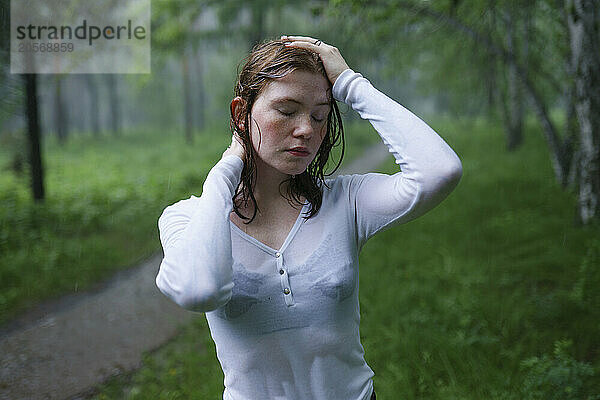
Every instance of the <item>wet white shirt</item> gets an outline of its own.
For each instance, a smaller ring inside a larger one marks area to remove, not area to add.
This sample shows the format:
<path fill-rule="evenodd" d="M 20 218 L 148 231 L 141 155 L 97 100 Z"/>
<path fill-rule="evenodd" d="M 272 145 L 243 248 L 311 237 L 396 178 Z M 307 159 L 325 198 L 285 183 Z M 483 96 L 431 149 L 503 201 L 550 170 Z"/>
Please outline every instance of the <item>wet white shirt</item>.
<path fill-rule="evenodd" d="M 335 99 L 346 103 L 372 124 L 402 170 L 392 175 L 374 173 L 340 176 L 326 181 L 329 187 L 323 187 L 323 199 L 320 211 L 308 221 L 302 217 L 309 206 L 305 206 L 281 247 L 277 249 L 271 248 L 240 230 L 229 218 L 233 206 L 232 199 L 239 182 L 244 162 L 234 154 L 224 157 L 211 170 L 204 183 L 202 195 L 179 201 L 164 210 L 158 222 L 164 255 L 156 281 L 158 288 L 176 303 L 190 310 L 205 312 L 225 378 L 224 400 L 290 399 L 307 400 L 366 400 L 371 396 L 373 372 L 365 361 L 359 333 L 358 254 L 367 240 L 382 229 L 409 221 L 431 209 L 446 197 L 457 184 L 462 172 L 460 160 L 452 149 L 425 123 L 409 111 L 376 89 L 360 74 L 348 69 L 338 77 L 332 89 Z"/>

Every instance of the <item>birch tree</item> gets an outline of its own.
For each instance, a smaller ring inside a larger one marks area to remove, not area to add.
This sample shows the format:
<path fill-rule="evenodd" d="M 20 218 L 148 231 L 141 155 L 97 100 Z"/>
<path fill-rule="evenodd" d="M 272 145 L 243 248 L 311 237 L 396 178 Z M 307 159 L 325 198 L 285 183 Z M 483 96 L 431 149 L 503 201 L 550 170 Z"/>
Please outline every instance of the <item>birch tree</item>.
<path fill-rule="evenodd" d="M 582 222 L 587 223 L 600 217 L 600 46 L 600 0 L 567 0 L 565 5 L 568 24 L 574 81 L 574 103 L 579 126 L 579 150 L 577 159 L 578 177 L 578 198 L 579 214 Z"/>
<path fill-rule="evenodd" d="M 599 204 L 600 189 L 599 150 L 600 99 L 599 28 L 600 0 L 537 0 L 531 1 L 509 0 L 492 2 L 496 11 L 505 14 L 527 6 L 532 19 L 538 18 L 537 56 L 531 64 L 525 63 L 516 51 L 509 27 L 499 27 L 508 40 L 508 44 L 491 34 L 484 24 L 487 2 L 481 1 L 465 2 L 458 1 L 430 2 L 397 0 L 387 2 L 352 0 L 337 0 L 331 4 L 333 8 L 347 7 L 346 12 L 358 13 L 368 9 L 367 19 L 375 24 L 384 22 L 375 16 L 385 15 L 387 19 L 394 21 L 395 31 L 399 31 L 397 22 L 416 25 L 415 32 L 430 21 L 450 32 L 457 32 L 462 35 L 446 35 L 445 42 L 468 39 L 487 50 L 511 78 L 516 76 L 540 124 L 542 133 L 548 147 L 551 164 L 557 181 L 566 188 L 570 180 L 574 182 L 578 198 L 578 214 L 582 223 L 586 224 L 600 219 Z M 563 130 L 551 117 L 549 110 L 570 85 L 574 85 L 572 90 L 578 125 L 576 141 L 571 133 L 575 127 L 568 122 Z M 569 79 L 565 66 L 568 62 L 555 62 L 569 57 L 569 51 L 562 51 L 556 43 L 561 43 L 566 37 L 570 37 L 570 48 L 573 79 Z M 568 23 L 561 22 L 562 6 L 567 8 Z M 395 32 L 388 32 L 389 36 L 382 41 L 389 41 Z M 528 47 L 527 51 L 532 57 L 534 48 Z"/>

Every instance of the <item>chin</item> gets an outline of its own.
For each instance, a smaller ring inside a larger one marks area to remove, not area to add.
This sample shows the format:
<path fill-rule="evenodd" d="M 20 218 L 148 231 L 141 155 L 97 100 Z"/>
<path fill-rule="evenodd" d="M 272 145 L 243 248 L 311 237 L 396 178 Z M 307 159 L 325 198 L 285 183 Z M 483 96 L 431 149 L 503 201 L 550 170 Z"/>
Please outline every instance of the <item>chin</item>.
<path fill-rule="evenodd" d="M 298 160 L 295 162 L 287 160 L 277 160 L 277 162 L 269 163 L 265 163 L 266 165 L 282 174 L 289 175 L 299 175 L 303 173 L 307 170 L 309 164 L 307 164 L 305 159 L 303 162 L 297 162 L 301 160 Z"/>
<path fill-rule="evenodd" d="M 299 175 L 305 172 L 306 170 L 306 168 L 302 169 L 284 169 L 279 171 L 287 175 Z"/>
<path fill-rule="evenodd" d="M 305 164 L 307 165 L 303 165 L 298 168 L 291 168 L 289 174 L 292 175 L 299 175 L 305 172 L 310 164 Z"/>
<path fill-rule="evenodd" d="M 270 164 L 271 168 L 275 169 L 280 173 L 288 175 L 298 175 L 305 171 L 307 167 L 304 162 L 300 163 L 301 162 L 291 162 L 288 160 L 277 160 L 280 161 Z"/>

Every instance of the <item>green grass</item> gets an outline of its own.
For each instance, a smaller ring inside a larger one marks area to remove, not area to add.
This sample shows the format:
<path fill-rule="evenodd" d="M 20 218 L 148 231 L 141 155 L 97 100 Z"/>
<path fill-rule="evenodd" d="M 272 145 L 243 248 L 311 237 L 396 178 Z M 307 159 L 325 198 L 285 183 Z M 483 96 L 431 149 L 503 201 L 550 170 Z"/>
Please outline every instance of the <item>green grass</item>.
<path fill-rule="evenodd" d="M 43 141 L 46 199 L 41 205 L 32 202 L 27 177 L 16 175 L 7 168 L 11 158 L 10 145 L 21 150 L 23 144 L 7 136 L 1 137 L 0 156 L 0 229 L 0 324 L 38 303 L 67 294 L 85 290 L 119 270 L 136 265 L 139 261 L 160 250 L 157 225 L 158 216 L 166 206 L 193 194 L 200 195 L 204 178 L 232 139 L 223 127 L 196 133 L 194 145 L 185 144 L 182 131 L 167 132 L 154 130 L 130 131 L 118 138 L 105 136 L 95 139 L 85 135 L 72 136 L 64 147 L 58 145 L 54 137 L 45 137 Z M 368 144 L 378 138 L 361 124 L 348 126 L 346 137 L 351 144 L 345 160 L 353 158 Z"/>
<path fill-rule="evenodd" d="M 0 200 L 3 206 L 0 212 L 0 246 L 3 256 L 0 262 L 0 322 L 43 300 L 82 290 L 107 277 L 117 270 L 130 266 L 159 249 L 156 222 L 162 206 L 177 199 L 180 195 L 199 191 L 204 176 L 211 161 L 208 155 L 226 142 L 226 138 L 208 134 L 198 136 L 195 146 L 185 146 L 179 138 L 162 132 L 130 132 L 117 140 L 107 136 L 95 141 L 88 137 L 74 137 L 62 148 L 51 138 L 44 143 L 44 153 L 46 200 L 36 205 L 31 199 L 26 179 L 16 177 L 12 174 L 3 174 L 0 183 Z"/>
<path fill-rule="evenodd" d="M 503 152 L 502 131 L 484 125 L 440 124 L 439 132 L 449 131 L 450 141 L 463 160 L 463 178 L 457 190 L 440 206 L 424 217 L 397 229 L 385 232 L 366 246 L 362 255 L 361 295 L 366 356 L 376 373 L 375 385 L 384 398 L 420 399 L 425 398 L 461 399 L 524 398 L 519 389 L 527 375 L 521 367 L 522 360 L 551 351 L 555 342 L 564 339 L 573 339 L 573 354 L 576 359 L 598 364 L 599 335 L 598 310 L 589 315 L 585 302 L 577 301 L 574 290 L 582 279 L 586 280 L 591 274 L 581 273 L 580 268 L 586 257 L 598 257 L 600 241 L 597 228 L 579 228 L 574 225 L 575 202 L 572 196 L 562 191 L 554 181 L 541 136 L 537 131 L 529 131 L 526 145 L 514 153 Z M 394 284 L 381 285 L 381 275 Z"/>
<path fill-rule="evenodd" d="M 458 188 L 438 207 L 416 221 L 381 233 L 369 241 L 361 253 L 361 333 L 368 363 L 375 371 L 375 389 L 381 399 L 593 399 L 600 394 L 598 371 L 600 356 L 600 230 L 596 227 L 578 227 L 574 224 L 575 198 L 555 184 L 541 133 L 534 128 L 528 129 L 524 146 L 514 153 L 504 152 L 502 130 L 481 120 L 475 123 L 440 119 L 432 125 L 445 137 L 463 160 L 464 174 Z M 146 355 L 140 371 L 115 378 L 98 387 L 95 399 L 218 399 L 222 394 L 222 375 L 206 323 L 202 318 L 182 330 L 178 337 L 158 350 Z M 391 160 L 381 168 L 383 172 L 394 172 L 395 165 Z"/>

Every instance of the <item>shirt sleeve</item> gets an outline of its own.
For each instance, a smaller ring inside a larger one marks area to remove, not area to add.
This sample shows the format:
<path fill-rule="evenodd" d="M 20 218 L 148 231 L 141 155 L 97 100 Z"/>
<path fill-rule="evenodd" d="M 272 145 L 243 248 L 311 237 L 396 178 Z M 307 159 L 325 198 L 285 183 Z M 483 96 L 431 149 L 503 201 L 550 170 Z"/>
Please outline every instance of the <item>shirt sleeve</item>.
<path fill-rule="evenodd" d="M 333 87 L 334 98 L 347 104 L 363 118 L 369 120 L 395 159 L 401 170 L 393 175 L 374 173 L 350 176 L 349 186 L 349 200 L 356 226 L 356 237 L 359 250 L 369 238 L 381 230 L 398 224 L 407 222 L 425 213 L 441 202 L 456 186 L 462 174 L 462 165 L 457 155 L 433 129 L 411 112 L 373 87 L 371 83 L 359 73 L 347 68 L 336 80 Z"/>
<path fill-rule="evenodd" d="M 230 225 L 230 213 L 233 207 L 232 198 L 238 185 L 244 162 L 234 154 L 223 158 L 211 169 L 204 183 L 201 197 L 192 196 L 165 208 L 158 220 L 159 233 L 164 254 L 155 283 L 160 291 L 180 306 L 192 311 L 203 312 L 211 311 L 227 303 L 231 297 L 233 288 L 232 271 L 233 261 L 232 257 Z"/>

